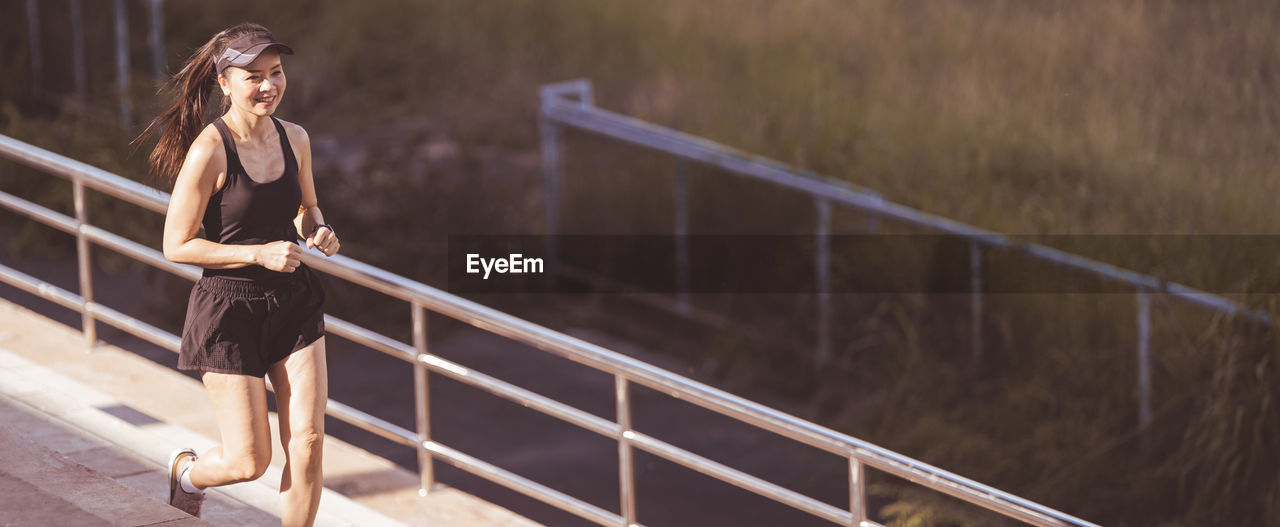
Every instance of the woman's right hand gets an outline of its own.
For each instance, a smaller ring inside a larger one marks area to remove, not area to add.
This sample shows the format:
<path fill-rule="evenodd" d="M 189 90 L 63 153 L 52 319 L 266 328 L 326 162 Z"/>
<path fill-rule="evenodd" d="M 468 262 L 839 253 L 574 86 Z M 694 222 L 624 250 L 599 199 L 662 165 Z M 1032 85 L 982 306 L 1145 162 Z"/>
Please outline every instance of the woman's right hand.
<path fill-rule="evenodd" d="M 297 243 L 286 241 L 277 241 L 266 244 L 259 245 L 255 257 L 257 264 L 274 271 L 283 272 L 293 272 L 298 268 L 301 262 L 302 249 Z"/>

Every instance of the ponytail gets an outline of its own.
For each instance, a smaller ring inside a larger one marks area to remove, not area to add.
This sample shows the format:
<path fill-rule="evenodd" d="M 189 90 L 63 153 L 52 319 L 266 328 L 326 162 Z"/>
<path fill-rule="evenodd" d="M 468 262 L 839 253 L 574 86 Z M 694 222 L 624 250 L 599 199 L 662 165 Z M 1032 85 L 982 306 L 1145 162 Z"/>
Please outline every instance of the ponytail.
<path fill-rule="evenodd" d="M 165 86 L 169 91 L 177 90 L 178 97 L 176 101 L 152 121 L 142 133 L 132 141 L 135 150 L 152 136 L 159 135 L 159 139 L 149 158 L 148 183 L 155 188 L 170 189 L 185 159 L 187 151 L 202 129 L 206 106 L 217 85 L 216 61 L 226 48 L 229 42 L 243 34 L 266 29 L 258 24 L 243 23 L 219 32 L 191 55 L 183 65 L 180 71 L 166 82 Z M 221 110 L 225 113 L 230 101 L 219 93 Z"/>

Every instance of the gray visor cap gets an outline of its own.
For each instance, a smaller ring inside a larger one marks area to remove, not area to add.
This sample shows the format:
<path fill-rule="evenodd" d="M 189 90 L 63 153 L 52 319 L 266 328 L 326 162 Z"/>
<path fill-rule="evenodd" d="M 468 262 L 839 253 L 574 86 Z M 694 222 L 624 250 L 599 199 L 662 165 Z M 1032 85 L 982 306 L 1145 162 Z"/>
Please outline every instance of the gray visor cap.
<path fill-rule="evenodd" d="M 230 66 L 243 67 L 249 65 L 266 49 L 274 47 L 281 53 L 288 54 L 294 54 L 293 50 L 288 46 L 275 40 L 269 32 L 257 32 L 244 35 L 232 41 L 216 62 L 216 72 L 221 75 L 225 69 Z"/>

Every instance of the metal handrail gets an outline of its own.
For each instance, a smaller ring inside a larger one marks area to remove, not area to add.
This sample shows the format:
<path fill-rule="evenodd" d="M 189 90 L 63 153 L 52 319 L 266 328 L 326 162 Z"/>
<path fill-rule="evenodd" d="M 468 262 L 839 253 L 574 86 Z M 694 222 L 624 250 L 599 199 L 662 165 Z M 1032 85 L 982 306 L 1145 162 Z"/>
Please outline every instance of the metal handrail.
<path fill-rule="evenodd" d="M 325 257 L 304 250 L 303 261 L 317 270 L 412 303 L 413 346 L 326 314 L 327 331 L 412 363 L 415 371 L 416 430 L 411 431 L 330 399 L 327 414 L 396 442 L 418 449 L 421 492 L 424 496 L 435 485 L 431 461 L 435 458 L 601 525 L 637 526 L 631 449 L 638 448 L 736 486 L 843 525 L 877 525 L 866 517 L 864 467 L 869 466 L 1030 524 L 1048 526 L 1089 526 L 1094 524 L 695 381 L 582 340 L 549 329 L 341 255 Z M 430 370 L 618 441 L 621 514 L 614 513 L 532 481 L 439 443 L 430 436 L 427 374 Z M 0 134 L 0 152 L 2 156 L 72 181 L 77 214 L 75 219 L 2 191 L 0 205 L 77 237 L 81 296 L 0 264 L 0 280 L 82 313 L 86 338 L 91 347 L 96 341 L 96 321 L 102 321 L 176 353 L 181 342 L 177 336 L 93 301 L 88 244 L 92 242 L 171 273 L 193 280 L 200 276 L 199 268 L 167 261 L 159 251 L 89 224 L 85 186 L 159 213 L 166 212 L 169 196 L 164 192 Z M 847 459 L 850 477 L 850 504 L 845 510 L 833 506 L 637 432 L 630 424 L 630 383 L 638 384 Z M 471 325 L 614 375 L 617 418 L 613 422 L 465 367 L 428 352 L 425 313 L 428 309 Z"/>
<path fill-rule="evenodd" d="M 558 235 L 562 145 L 561 127 L 570 127 L 671 155 L 676 159 L 675 200 L 676 269 L 682 287 L 677 305 L 682 315 L 692 311 L 688 302 L 688 251 L 684 237 L 688 232 L 688 193 L 683 161 L 688 160 L 716 167 L 728 173 L 762 181 L 812 196 L 817 214 L 815 267 L 817 272 L 817 341 L 814 363 L 820 366 L 829 358 L 831 315 L 829 291 L 831 266 L 829 246 L 832 204 L 850 207 L 873 216 L 873 229 L 880 217 L 963 238 L 969 242 L 971 333 L 971 347 L 975 360 L 982 355 L 982 273 L 980 252 L 984 247 L 1017 251 L 1038 260 L 1087 273 L 1134 288 L 1139 338 L 1137 344 L 1138 423 L 1144 427 L 1150 423 L 1151 410 L 1150 293 L 1159 293 L 1231 316 L 1242 315 L 1268 326 L 1273 316 L 1224 297 L 1080 255 L 1037 244 L 1018 241 L 1008 236 L 891 202 L 871 190 L 856 188 L 845 181 L 821 176 L 709 140 L 594 106 L 593 85 L 586 78 L 544 85 L 540 90 L 540 123 L 548 235 Z M 554 236 L 547 250 L 555 258 Z"/>
<path fill-rule="evenodd" d="M 596 107 L 592 102 L 590 81 L 575 80 L 544 86 L 542 92 L 542 116 L 556 124 L 567 125 L 676 156 L 701 162 L 735 173 L 759 179 L 838 204 L 939 232 L 958 236 L 987 247 L 1019 250 L 1033 257 L 1068 268 L 1084 271 L 1142 290 L 1164 293 L 1201 306 L 1233 314 L 1241 312 L 1256 316 L 1261 323 L 1271 320 L 1266 312 L 1251 310 L 1242 304 L 1217 295 L 1104 262 L 1039 244 L 1021 242 L 1002 234 L 892 202 L 869 190 L 852 187 L 848 182 L 797 170 L 780 162 L 758 156 L 696 136 Z"/>

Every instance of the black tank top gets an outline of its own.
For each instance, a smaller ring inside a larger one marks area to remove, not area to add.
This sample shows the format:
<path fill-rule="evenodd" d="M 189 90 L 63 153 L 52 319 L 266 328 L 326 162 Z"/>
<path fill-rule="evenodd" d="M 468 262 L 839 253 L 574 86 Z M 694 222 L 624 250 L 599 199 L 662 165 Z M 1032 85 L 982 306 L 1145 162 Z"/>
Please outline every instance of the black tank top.
<path fill-rule="evenodd" d="M 218 117 L 212 121 L 221 136 L 226 154 L 226 177 L 223 186 L 210 197 L 202 222 L 207 238 L 217 243 L 237 245 L 263 244 L 279 240 L 297 242 L 297 233 L 293 221 L 297 214 L 301 201 L 301 191 L 297 176 L 298 166 L 283 126 L 275 117 L 270 117 L 278 132 L 285 163 L 283 176 L 261 183 L 250 178 L 240 161 L 233 137 L 222 118 Z M 268 283 L 278 282 L 294 274 L 271 270 L 256 264 L 243 267 L 224 269 L 205 268 L 202 275 Z M 259 174 L 264 180 L 271 175 Z"/>

